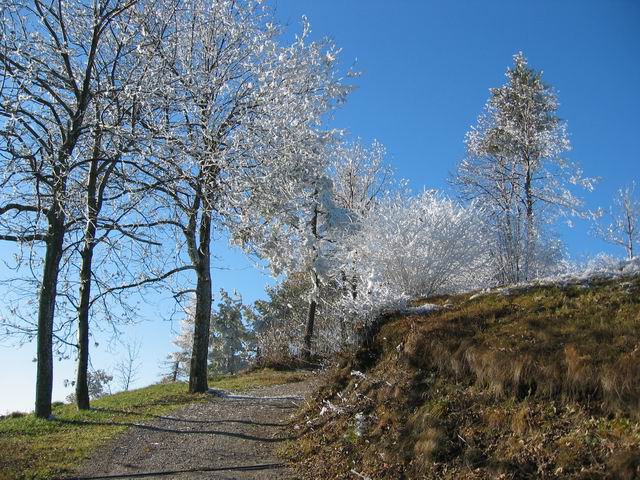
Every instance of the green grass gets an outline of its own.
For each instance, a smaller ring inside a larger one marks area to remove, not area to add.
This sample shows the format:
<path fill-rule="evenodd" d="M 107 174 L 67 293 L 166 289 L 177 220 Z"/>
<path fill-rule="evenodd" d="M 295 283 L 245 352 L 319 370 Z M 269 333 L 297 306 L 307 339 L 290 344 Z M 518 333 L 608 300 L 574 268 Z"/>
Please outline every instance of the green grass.
<path fill-rule="evenodd" d="M 31 414 L 22 416 L 10 416 L 0 420 L 0 480 L 11 479 L 43 479 L 63 477 L 74 473 L 82 462 L 95 450 L 126 429 L 130 424 L 152 420 L 156 415 L 164 415 L 189 403 L 201 401 L 207 398 L 206 394 L 188 394 L 186 382 L 151 385 L 147 387 L 104 397 L 93 401 L 91 410 L 79 412 L 73 405 L 56 405 L 53 410 L 54 420 L 41 420 Z M 240 391 L 252 388 L 301 381 L 305 376 L 295 372 L 278 372 L 270 370 L 258 370 L 238 375 L 216 376 L 210 380 L 210 388 Z"/>
<path fill-rule="evenodd" d="M 221 375 L 213 376 L 210 380 L 210 388 L 236 391 L 240 391 L 260 387 L 264 387 L 302 381 L 308 376 L 308 372 L 290 371 L 284 371 L 269 369 L 259 369 L 250 371 L 241 375 Z"/>

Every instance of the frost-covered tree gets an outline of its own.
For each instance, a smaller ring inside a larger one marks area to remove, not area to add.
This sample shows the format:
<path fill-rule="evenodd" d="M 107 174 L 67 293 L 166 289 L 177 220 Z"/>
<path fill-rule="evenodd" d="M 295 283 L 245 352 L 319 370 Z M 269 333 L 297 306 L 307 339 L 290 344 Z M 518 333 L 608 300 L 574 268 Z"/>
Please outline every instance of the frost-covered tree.
<path fill-rule="evenodd" d="M 350 308 L 355 310 L 361 318 L 377 312 L 382 308 L 398 304 L 407 299 L 468 290 L 485 286 L 488 281 L 487 243 L 484 239 L 481 211 L 473 204 L 465 208 L 431 190 L 413 197 L 394 195 L 378 205 L 371 213 L 360 229 L 349 240 L 360 280 L 358 294 L 350 303 Z"/>
<path fill-rule="evenodd" d="M 268 259 L 270 268 L 274 276 L 283 275 L 287 276 L 302 275 L 307 279 L 301 279 L 301 284 L 305 285 L 305 299 L 307 305 L 302 347 L 300 354 L 307 362 L 311 360 L 316 318 L 321 291 L 340 271 L 336 256 L 336 242 L 348 221 L 344 210 L 336 206 L 333 201 L 331 180 L 322 168 L 316 175 L 306 178 L 304 182 L 295 184 L 288 198 L 290 208 L 273 217 L 259 229 L 254 229 L 252 246 L 261 258 Z M 326 157 L 319 155 L 316 165 L 327 168 Z"/>
<path fill-rule="evenodd" d="M 349 222 L 337 224 L 332 230 L 325 264 L 329 266 L 317 296 L 320 312 L 314 342 L 314 353 L 333 353 L 353 343 L 359 326 L 370 320 L 384 308 L 396 307 L 411 298 L 483 287 L 489 282 L 488 256 L 480 210 L 473 205 L 465 208 L 431 191 L 412 198 L 401 192 L 376 198 L 371 208 L 356 224 Z M 286 363 L 306 348 L 303 336 L 308 305 L 304 300 L 314 288 L 306 271 L 289 272 L 285 280 L 269 291 L 270 300 L 256 302 L 256 329 L 258 340 L 258 361 Z M 352 276 L 345 291 L 341 273 L 348 268 Z M 300 264 L 291 250 L 287 250 L 286 257 Z"/>
<path fill-rule="evenodd" d="M 308 222 L 303 216 L 298 232 L 300 236 L 300 247 L 297 251 L 298 255 L 299 267 L 305 270 L 309 276 L 311 286 L 304 337 L 302 355 L 306 362 L 310 362 L 312 355 L 312 344 L 316 320 L 317 309 L 322 285 L 329 280 L 332 273 L 336 271 L 332 256 L 334 248 L 333 240 L 340 224 L 344 221 L 343 212 L 334 207 L 329 179 L 322 177 L 313 186 L 313 192 L 309 198 L 308 211 L 303 210 L 308 216 Z"/>
<path fill-rule="evenodd" d="M 291 328 L 283 330 L 284 321 L 275 321 L 271 330 L 267 329 L 261 338 L 275 345 L 289 337 L 291 349 L 284 345 L 280 357 L 296 354 L 308 362 L 313 354 L 339 350 L 340 339 L 346 336 L 346 325 L 341 315 L 333 315 L 335 299 L 340 296 L 339 289 L 350 295 L 356 296 L 357 279 L 353 270 L 353 260 L 344 252 L 344 239 L 353 233 L 379 200 L 392 186 L 392 171 L 384 162 L 385 148 L 376 141 L 369 148 L 359 141 L 345 142 L 335 135 L 317 138 L 317 146 L 307 150 L 306 155 L 313 159 L 312 167 L 287 181 L 291 188 L 285 192 L 288 208 L 253 229 L 254 241 L 252 245 L 260 256 L 268 260 L 274 276 L 284 274 L 288 280 L 281 284 L 282 289 L 271 302 L 275 306 L 279 295 L 294 287 L 307 301 L 306 312 L 303 319 L 298 308 L 289 309 Z M 333 346 L 327 345 L 331 330 L 333 334 Z M 292 339 L 301 332 L 302 342 Z M 322 322 L 318 332 L 318 319 Z M 291 301 L 287 304 L 299 304 Z M 304 325 L 301 331 L 298 325 Z"/>
<path fill-rule="evenodd" d="M 635 190 L 635 184 L 633 181 L 631 184 L 618 190 L 613 200 L 613 204 L 609 209 L 608 215 L 599 221 L 596 227 L 596 234 L 605 241 L 614 245 L 624 248 L 628 260 L 634 259 L 640 246 L 640 198 Z M 608 223 L 604 222 L 608 219 Z"/>
<path fill-rule="evenodd" d="M 114 73 L 112 60 L 118 56 L 118 46 L 126 35 L 122 36 L 121 20 L 136 8 L 137 1 L 106 0 L 91 2 L 74 2 L 30 0 L 10 1 L 2 0 L 0 4 L 2 23 L 0 38 L 0 60 L 2 80 L 0 90 L 0 158 L 2 174 L 0 181 L 0 239 L 16 242 L 31 249 L 28 260 L 31 268 L 35 263 L 42 272 L 37 278 L 39 293 L 37 312 L 37 343 L 36 416 L 49 417 L 51 410 L 52 364 L 55 313 L 60 283 L 59 278 L 67 234 L 79 226 L 79 212 L 83 209 L 81 198 L 86 184 L 80 180 L 83 172 L 89 169 L 89 159 L 96 137 L 97 100 L 109 87 L 109 82 L 98 82 L 97 78 L 108 73 L 119 80 L 119 74 Z"/>
<path fill-rule="evenodd" d="M 376 203 L 394 188 L 394 172 L 390 165 L 385 163 L 386 149 L 380 142 L 374 141 L 368 147 L 359 139 L 353 142 L 343 142 L 335 145 L 330 155 L 330 175 L 332 180 L 334 203 L 338 206 L 346 210 L 354 221 L 367 216 L 370 211 L 375 207 Z"/>
<path fill-rule="evenodd" d="M 493 250 L 498 279 L 503 283 L 525 281 L 533 277 L 533 272 L 544 270 L 534 262 L 545 255 L 539 251 L 545 244 L 539 240 L 544 237 L 546 226 L 561 214 L 581 214 L 582 202 L 572 192 L 571 186 L 578 185 L 588 190 L 592 189 L 592 180 L 582 178 L 581 170 L 563 156 L 570 148 L 565 122 L 557 116 L 558 103 L 556 93 L 542 81 L 542 73 L 530 68 L 523 54 L 514 55 L 514 65 L 506 71 L 507 83 L 500 87 L 490 89 L 491 95 L 477 123 L 466 135 L 467 157 L 459 164 L 453 181 L 465 200 L 479 200 L 485 208 L 490 224 L 488 231 L 495 233 Z"/>
<path fill-rule="evenodd" d="M 398 186 L 395 181 L 393 169 L 385 163 L 386 149 L 380 142 L 374 140 L 368 148 L 359 139 L 354 142 L 338 144 L 333 148 L 330 163 L 330 174 L 332 182 L 332 193 L 335 205 L 343 210 L 349 219 L 348 225 L 344 225 L 344 235 L 350 235 L 359 228 L 379 202 L 396 190 Z M 353 267 L 348 260 L 349 252 L 344 251 L 344 242 L 340 242 L 339 249 L 342 256 L 342 270 L 340 275 L 339 282 L 350 291 L 353 296 L 356 292 L 355 277 L 351 271 Z"/>
<path fill-rule="evenodd" d="M 340 306 L 343 300 L 331 287 L 337 287 L 343 295 L 350 296 L 350 301 L 355 302 L 358 294 L 359 282 L 357 259 L 357 247 L 346 240 L 357 233 L 380 202 L 402 189 L 402 183 L 396 183 L 393 169 L 385 162 L 386 150 L 382 144 L 374 140 L 370 146 L 364 145 L 359 139 L 354 142 L 337 144 L 331 155 L 330 170 L 334 203 L 343 210 L 349 221 L 343 225 L 342 231 L 334 239 L 337 260 L 340 272 L 338 276 L 334 276 L 335 285 L 331 285 L 326 289 L 327 297 L 325 304 L 339 332 L 337 343 L 342 347 L 348 345 L 353 329 L 353 324 L 357 317 L 347 315 Z"/>
<path fill-rule="evenodd" d="M 263 6 L 258 1 L 198 0 L 176 4 L 169 0 L 156 9 L 157 21 L 167 25 L 160 36 L 149 40 L 149 53 L 157 61 L 157 69 L 151 77 L 153 82 L 163 87 L 156 90 L 156 103 L 161 106 L 145 124 L 158 141 L 156 170 L 157 190 L 165 199 L 165 209 L 172 212 L 172 221 L 196 273 L 194 342 L 191 358 L 190 391 L 199 392 L 207 389 L 207 356 L 212 300 L 211 257 L 211 238 L 214 231 L 241 224 L 246 211 L 257 204 L 269 204 L 276 209 L 285 172 L 305 168 L 307 157 L 296 153 L 306 148 L 299 143 L 304 133 L 319 123 L 323 114 L 346 94 L 335 73 L 336 48 L 330 43 L 309 42 L 307 23 L 302 33 L 288 47 L 278 44 L 279 30 L 266 14 Z"/>

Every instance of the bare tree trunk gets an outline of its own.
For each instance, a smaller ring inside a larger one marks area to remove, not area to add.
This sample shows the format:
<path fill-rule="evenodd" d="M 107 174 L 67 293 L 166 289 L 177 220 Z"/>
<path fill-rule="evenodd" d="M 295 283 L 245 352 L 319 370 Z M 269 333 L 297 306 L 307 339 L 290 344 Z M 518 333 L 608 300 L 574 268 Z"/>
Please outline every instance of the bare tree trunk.
<path fill-rule="evenodd" d="M 172 382 L 176 383 L 178 375 L 179 371 L 179 367 L 180 363 L 179 361 L 176 361 L 174 365 L 174 368 L 172 374 Z"/>
<path fill-rule="evenodd" d="M 190 368 L 189 393 L 199 393 L 208 391 L 207 367 L 208 361 L 208 351 L 212 302 L 212 283 L 210 269 L 211 213 L 205 210 L 202 215 L 199 236 L 199 248 L 197 254 L 197 263 L 196 306 L 193 345 Z"/>
<path fill-rule="evenodd" d="M 303 350 L 303 359 L 308 362 L 311 362 L 312 350 L 312 343 L 317 303 L 315 297 L 317 295 L 319 287 L 319 280 L 315 267 L 312 271 L 313 293 L 309 303 L 309 306 L 305 331 Z M 318 207 L 317 203 L 314 207 L 313 213 L 310 224 L 311 230 L 316 242 L 318 238 L 318 230 L 317 226 L 318 220 Z M 315 246 L 316 252 L 317 256 L 317 250 Z"/>
<path fill-rule="evenodd" d="M 525 251 L 524 278 L 525 282 L 530 280 L 530 272 L 532 252 L 534 243 L 534 230 L 532 180 L 532 175 L 530 162 L 527 162 L 525 183 L 524 187 L 525 191 L 526 213 L 526 228 Z"/>
<path fill-rule="evenodd" d="M 632 207 L 625 204 L 626 210 L 626 219 L 625 231 L 627 239 L 627 244 L 626 248 L 627 252 L 628 260 L 634 260 L 634 238 L 635 234 L 633 214 Z"/>
<path fill-rule="evenodd" d="M 354 294 L 355 292 L 355 284 L 351 283 L 348 279 L 346 272 L 343 269 L 340 271 L 342 284 L 343 294 L 351 294 L 353 300 L 355 298 Z M 347 341 L 346 323 L 345 320 L 344 315 L 340 315 L 339 320 L 340 338 L 341 348 L 345 348 Z"/>
<path fill-rule="evenodd" d="M 303 355 L 303 359 L 307 362 L 311 362 L 312 342 L 314 328 L 316 309 L 317 303 L 315 299 L 311 299 L 309 303 L 309 307 L 308 312 L 305 333 L 304 340 Z"/>
<path fill-rule="evenodd" d="M 93 249 L 85 245 L 82 255 L 82 263 L 80 275 L 80 302 L 78 308 L 78 354 L 75 391 L 76 393 L 76 405 L 79 410 L 85 410 L 90 408 L 90 403 L 88 387 L 89 334 L 89 309 L 91 281 L 91 269 Z"/>
<path fill-rule="evenodd" d="M 208 343 L 210 327 L 210 320 L 212 301 L 212 286 L 210 274 L 207 266 L 206 273 L 203 268 L 198 268 L 198 276 L 196 288 L 196 305 L 193 348 L 192 352 L 190 368 L 189 391 L 192 393 L 197 393 L 206 392 L 208 388 L 207 371 L 208 351 Z"/>
<path fill-rule="evenodd" d="M 96 197 L 97 181 L 97 161 L 95 156 L 92 162 L 88 180 L 87 193 L 87 219 L 84 236 L 84 245 L 81 254 L 82 262 L 80 276 L 80 301 L 78 307 L 78 357 L 76 387 L 76 402 L 78 409 L 85 410 L 90 408 L 90 403 L 88 387 L 89 332 L 89 316 L 91 297 L 92 265 L 97 226 L 98 204 Z"/>
<path fill-rule="evenodd" d="M 357 300 L 358 290 L 357 292 L 358 284 L 358 280 L 357 275 L 353 274 L 350 279 L 344 270 L 341 270 L 341 274 L 343 287 L 343 293 L 350 296 L 353 301 Z M 348 336 L 346 320 L 343 315 L 340 315 L 339 323 L 340 331 L 340 337 L 341 347 L 346 347 L 349 335 Z M 351 324 L 353 325 L 357 315 L 353 311 L 350 315 Z"/>
<path fill-rule="evenodd" d="M 53 376 L 53 328 L 59 266 L 61 260 L 65 229 L 64 224 L 65 217 L 57 201 L 52 208 L 52 213 L 50 214 L 46 245 L 45 259 L 42 282 L 39 297 L 37 348 L 36 398 L 35 405 L 35 416 L 42 418 L 49 418 L 51 414 L 51 407 Z"/>
<path fill-rule="evenodd" d="M 87 180 L 86 201 L 86 219 L 83 248 L 81 254 L 80 288 L 79 295 L 80 299 L 78 307 L 78 355 L 76 385 L 76 402 L 78 410 L 86 410 L 90 408 L 90 401 L 88 385 L 89 339 L 89 319 L 91 303 L 91 290 L 94 252 L 96 243 L 96 238 L 98 217 L 101 207 L 105 183 L 115 165 L 113 163 L 104 175 L 101 187 L 98 186 L 99 174 L 99 159 L 101 155 L 102 137 L 102 130 L 98 126 L 94 132 L 92 156 Z M 96 109 L 96 123 L 99 123 L 98 109 Z"/>

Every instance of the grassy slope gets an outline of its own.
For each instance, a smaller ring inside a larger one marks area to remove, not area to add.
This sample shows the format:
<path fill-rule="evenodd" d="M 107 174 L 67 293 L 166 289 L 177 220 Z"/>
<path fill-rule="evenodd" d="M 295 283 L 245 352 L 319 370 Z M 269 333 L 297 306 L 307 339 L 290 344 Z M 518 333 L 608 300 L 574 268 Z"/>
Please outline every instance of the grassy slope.
<path fill-rule="evenodd" d="M 166 414 L 188 403 L 203 400 L 207 395 L 189 395 L 186 383 L 154 384 L 147 387 L 104 397 L 92 402 L 92 411 L 78 412 L 73 405 L 58 405 L 54 407 L 55 420 L 40 420 L 31 415 L 3 418 L 0 422 L 0 479 L 11 478 L 56 478 L 73 473 L 76 467 L 94 450 L 127 428 L 127 424 L 151 420 L 154 415 Z M 219 376 L 210 381 L 210 388 L 230 390 L 245 390 L 250 388 L 299 381 L 303 377 L 295 372 L 279 372 L 271 370 L 261 370 L 234 376 Z"/>
<path fill-rule="evenodd" d="M 366 346 L 353 358 L 345 360 L 305 416 L 306 432 L 288 451 L 315 478 L 354 478 L 352 469 L 371 478 L 421 478 L 466 479 L 495 478 L 640 478 L 640 277 L 561 287 L 536 287 L 474 297 L 467 295 L 431 300 L 452 306 L 436 313 L 389 318 L 373 330 Z M 317 413 L 327 400 L 342 411 L 321 417 Z M 363 371 L 365 378 L 352 374 L 354 370 Z"/>

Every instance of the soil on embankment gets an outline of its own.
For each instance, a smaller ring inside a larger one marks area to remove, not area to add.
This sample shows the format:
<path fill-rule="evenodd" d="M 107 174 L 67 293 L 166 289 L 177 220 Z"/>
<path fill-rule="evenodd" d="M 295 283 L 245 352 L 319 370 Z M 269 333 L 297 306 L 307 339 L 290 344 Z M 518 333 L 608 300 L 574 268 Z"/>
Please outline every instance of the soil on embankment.
<path fill-rule="evenodd" d="M 566 285 L 514 288 L 481 295 L 462 295 L 429 300 L 447 306 L 437 311 L 395 315 L 374 325 L 361 351 L 344 361 L 297 423 L 303 434 L 288 450 L 302 478 L 352 478 L 509 479 L 565 478 L 586 479 L 640 479 L 640 277 L 611 280 L 594 280 Z"/>

